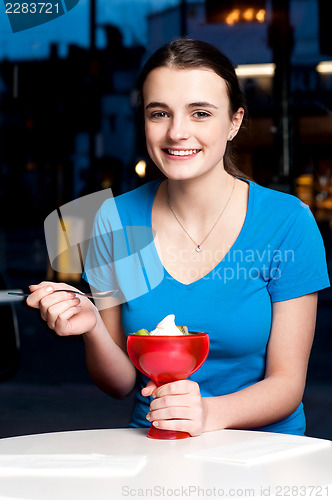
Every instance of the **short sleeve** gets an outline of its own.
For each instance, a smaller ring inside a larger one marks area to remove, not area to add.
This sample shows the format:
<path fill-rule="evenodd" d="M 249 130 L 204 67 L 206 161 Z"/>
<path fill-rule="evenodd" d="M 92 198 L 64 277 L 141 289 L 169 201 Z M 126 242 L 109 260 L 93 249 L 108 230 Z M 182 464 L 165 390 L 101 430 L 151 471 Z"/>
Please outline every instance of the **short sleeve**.
<path fill-rule="evenodd" d="M 316 222 L 308 206 L 301 202 L 290 216 L 285 233 L 281 242 L 279 248 L 275 249 L 271 264 L 270 273 L 271 278 L 268 284 L 268 290 L 270 294 L 272 302 L 283 301 L 298 297 L 321 290 L 330 286 L 323 240 Z"/>
<path fill-rule="evenodd" d="M 97 213 L 95 219 L 91 236 L 89 241 L 88 248 L 84 264 L 84 269 L 83 278 L 93 287 L 100 291 L 106 291 L 118 288 L 114 268 L 114 237 L 115 231 L 109 219 L 106 215 L 108 211 L 112 212 L 112 208 L 109 201 L 105 203 Z M 120 226 L 116 231 L 120 237 Z"/>
<path fill-rule="evenodd" d="M 104 203 L 96 215 L 85 261 L 83 277 L 91 286 L 100 291 L 105 292 L 111 290 L 117 290 L 115 297 L 118 303 L 123 303 L 135 299 L 148 292 L 159 284 L 163 278 L 163 267 L 155 252 L 154 235 L 151 227 L 135 225 L 126 225 L 126 217 L 121 220 L 116 204 L 113 199 Z"/>

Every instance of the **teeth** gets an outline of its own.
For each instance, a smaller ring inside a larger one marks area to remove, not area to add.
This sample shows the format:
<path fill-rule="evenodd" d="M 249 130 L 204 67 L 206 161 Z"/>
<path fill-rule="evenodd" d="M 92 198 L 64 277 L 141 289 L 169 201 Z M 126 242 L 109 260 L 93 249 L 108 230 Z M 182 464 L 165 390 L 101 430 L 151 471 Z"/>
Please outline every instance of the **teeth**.
<path fill-rule="evenodd" d="M 191 156 L 189 155 L 195 154 L 199 152 L 200 151 L 196 149 L 186 150 L 177 150 L 167 149 L 168 154 L 178 156 Z"/>

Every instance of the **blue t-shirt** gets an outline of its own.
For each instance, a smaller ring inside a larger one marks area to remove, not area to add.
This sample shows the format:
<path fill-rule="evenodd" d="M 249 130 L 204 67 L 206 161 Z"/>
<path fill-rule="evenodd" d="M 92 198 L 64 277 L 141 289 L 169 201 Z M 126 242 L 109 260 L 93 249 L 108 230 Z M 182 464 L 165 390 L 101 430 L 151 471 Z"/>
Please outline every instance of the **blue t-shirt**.
<path fill-rule="evenodd" d="M 233 246 L 215 268 L 202 278 L 188 285 L 182 283 L 173 278 L 161 264 L 153 239 L 151 215 L 154 198 L 161 181 L 154 181 L 104 203 L 96 217 L 94 233 L 86 261 L 85 279 L 98 290 L 106 290 L 116 287 L 122 295 L 122 324 L 127 335 L 142 328 L 152 330 L 167 314 L 175 314 L 176 324 L 187 325 L 189 330 L 209 332 L 210 350 L 207 360 L 200 369 L 189 378 L 199 383 L 202 396 L 217 396 L 236 392 L 263 379 L 265 374 L 267 345 L 269 340 L 272 317 L 272 303 L 291 299 L 329 287 L 325 253 L 321 236 L 314 218 L 308 207 L 295 197 L 266 188 L 249 181 L 249 196 L 246 218 L 240 233 Z M 303 434 L 306 428 L 302 402 L 297 410 L 287 418 L 263 427 L 259 430 L 294 434 Z M 149 410 L 150 399 L 141 396 L 140 390 L 149 380 L 139 372 L 137 397 L 130 426 L 141 427 L 149 425 L 145 417 Z M 135 244 L 135 232 L 139 235 Z"/>

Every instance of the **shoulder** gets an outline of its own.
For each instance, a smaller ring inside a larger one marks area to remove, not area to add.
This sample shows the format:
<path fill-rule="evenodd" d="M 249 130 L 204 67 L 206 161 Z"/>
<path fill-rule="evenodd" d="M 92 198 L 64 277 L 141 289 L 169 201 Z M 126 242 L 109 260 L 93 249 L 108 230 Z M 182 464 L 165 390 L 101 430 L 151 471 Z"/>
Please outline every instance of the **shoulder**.
<path fill-rule="evenodd" d="M 296 209 L 300 207 L 308 207 L 300 199 L 293 195 L 283 192 L 279 191 L 269 188 L 261 186 L 250 180 L 250 185 L 256 202 L 263 204 L 267 204 L 270 206 L 274 207 L 278 206 L 279 208 L 288 210 L 292 210 Z"/>
<path fill-rule="evenodd" d="M 158 187 L 161 181 L 151 181 L 139 187 L 112 198 L 107 199 L 102 205 L 99 211 L 101 216 L 105 216 L 109 215 L 116 210 L 120 212 L 127 211 L 132 211 L 138 209 L 142 210 L 149 205 L 153 200 Z"/>
<path fill-rule="evenodd" d="M 115 201 L 118 207 L 129 204 L 140 204 L 146 201 L 151 201 L 154 197 L 158 187 L 161 181 L 151 181 L 139 187 L 120 195 L 115 198 Z"/>
<path fill-rule="evenodd" d="M 262 216 L 278 223 L 288 222 L 289 223 L 294 222 L 295 218 L 299 222 L 301 220 L 306 221 L 310 220 L 314 221 L 314 218 L 309 206 L 304 203 L 298 198 L 296 196 L 269 188 L 263 187 L 251 181 L 250 182 L 250 188 L 253 199 L 254 211 L 261 216 Z"/>
<path fill-rule="evenodd" d="M 96 215 L 95 222 L 95 227 L 100 231 L 109 231 L 111 227 L 112 230 L 121 229 L 126 226 L 151 226 L 151 211 L 156 192 L 161 181 L 158 180 L 147 183 L 137 188 L 113 198 L 108 198 L 101 206 Z"/>

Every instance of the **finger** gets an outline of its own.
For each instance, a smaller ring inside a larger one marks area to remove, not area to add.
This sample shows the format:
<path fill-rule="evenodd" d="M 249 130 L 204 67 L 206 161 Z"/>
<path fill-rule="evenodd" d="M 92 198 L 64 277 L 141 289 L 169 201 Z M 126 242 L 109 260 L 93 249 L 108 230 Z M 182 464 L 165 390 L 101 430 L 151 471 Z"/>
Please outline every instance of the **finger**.
<path fill-rule="evenodd" d="M 70 290 L 53 293 L 54 291 L 52 288 L 52 292 L 48 293 L 41 297 L 40 302 L 41 306 L 45 308 L 47 308 L 58 303 L 64 302 L 70 300 L 74 298 L 80 298 L 74 292 Z M 36 293 L 37 295 L 41 292 L 37 291 Z"/>
<path fill-rule="evenodd" d="M 196 400 L 186 401 L 182 400 L 178 406 L 174 406 L 170 405 L 164 407 L 156 408 L 150 408 L 149 417 L 150 421 L 161 420 L 174 419 L 172 418 L 189 419 L 198 422 L 202 422 L 204 418 L 204 414 L 203 407 L 200 400 L 197 398 Z"/>
<path fill-rule="evenodd" d="M 168 407 L 152 411 L 149 412 L 146 417 L 150 422 L 176 419 L 181 419 L 192 420 L 193 416 L 193 412 L 191 408 L 187 407 Z"/>
<path fill-rule="evenodd" d="M 33 284 L 29 286 L 29 290 L 32 292 L 33 292 L 42 287 L 48 286 L 51 285 L 52 287 L 53 283 L 52 282 L 44 281 L 43 281 L 38 284 Z"/>
<path fill-rule="evenodd" d="M 150 404 L 150 410 L 156 410 L 169 407 L 193 407 L 200 404 L 201 400 L 201 396 L 181 395 L 168 395 L 163 397 L 152 400 Z"/>
<path fill-rule="evenodd" d="M 175 419 L 171 420 L 160 420 L 152 422 L 153 426 L 159 429 L 168 430 L 180 431 L 185 432 L 189 432 L 190 435 L 199 435 L 197 434 L 191 433 L 195 431 L 193 431 L 192 428 L 192 423 L 190 420 L 182 419 Z"/>
<path fill-rule="evenodd" d="M 37 286 L 36 290 L 32 291 L 31 295 L 28 296 L 26 302 L 28 306 L 35 308 L 39 308 L 39 306 L 41 299 L 47 295 L 51 295 L 54 290 L 53 286 L 49 284 L 46 286 Z"/>
<path fill-rule="evenodd" d="M 45 315 L 45 319 L 49 328 L 54 329 L 56 325 L 58 318 L 62 318 L 66 320 L 73 316 L 74 312 L 68 312 L 75 308 L 80 307 L 80 311 L 82 309 L 80 306 L 80 298 L 74 298 L 69 300 L 59 302 L 49 307 Z"/>
<path fill-rule="evenodd" d="M 146 387 L 141 390 L 141 394 L 146 397 L 150 396 L 154 392 L 157 387 L 155 383 L 151 380 L 150 380 L 146 386 Z"/>
<path fill-rule="evenodd" d="M 89 300 L 89 308 L 87 308 L 82 304 L 70 310 L 68 310 L 68 313 L 60 314 L 56 322 L 55 327 L 55 331 L 60 335 L 80 335 L 85 333 L 93 328 L 96 324 L 97 317 L 95 313 L 96 311 L 95 307 Z"/>
<path fill-rule="evenodd" d="M 70 308 L 63 312 L 58 316 L 54 326 L 54 330 L 59 336 L 63 336 L 72 335 L 75 333 L 73 327 L 73 322 L 71 321 L 76 315 L 82 311 L 82 308 L 79 304 L 78 306 L 74 306 Z"/>
<path fill-rule="evenodd" d="M 155 389 L 153 396 L 155 398 L 159 398 L 168 395 L 185 394 L 189 394 L 191 393 L 196 394 L 200 394 L 199 386 L 196 382 L 188 380 L 179 380 L 181 381 L 170 382 L 172 383 L 165 384 Z"/>
<path fill-rule="evenodd" d="M 190 419 L 172 419 L 168 420 L 157 420 L 152 422 L 153 426 L 159 429 L 187 432 L 192 436 L 199 436 L 203 432 L 203 428 L 202 424 L 198 421 L 196 422 Z"/>
<path fill-rule="evenodd" d="M 62 292 L 52 293 L 52 292 L 43 296 L 39 301 L 39 307 L 42 318 L 46 321 L 48 321 L 49 315 L 51 311 L 53 312 L 58 310 L 54 306 L 62 304 L 63 310 L 67 309 L 67 308 L 72 306 L 74 304 L 68 302 L 75 299 L 80 300 L 74 293 L 68 292 Z M 37 290 L 36 294 L 40 293 Z M 63 311 L 59 310 L 59 313 Z"/>
<path fill-rule="evenodd" d="M 29 287 L 31 294 L 27 299 L 27 303 L 32 306 L 36 304 L 33 303 L 40 298 L 45 290 L 48 292 L 54 291 L 60 289 L 68 289 L 68 292 L 74 293 L 78 291 L 77 289 L 64 283 L 58 283 L 43 281 L 42 283 L 30 285 Z"/>

